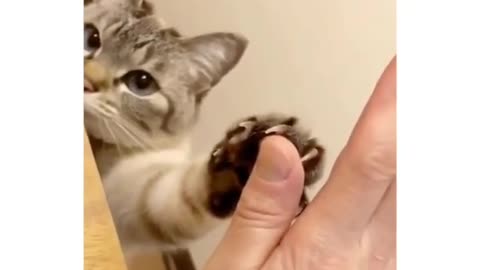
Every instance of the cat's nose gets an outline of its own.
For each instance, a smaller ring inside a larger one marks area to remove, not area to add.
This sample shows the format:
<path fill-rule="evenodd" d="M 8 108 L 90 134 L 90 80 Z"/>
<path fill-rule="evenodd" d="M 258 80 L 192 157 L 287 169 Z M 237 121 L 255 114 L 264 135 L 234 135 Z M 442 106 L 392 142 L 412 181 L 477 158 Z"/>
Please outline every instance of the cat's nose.
<path fill-rule="evenodd" d="M 111 88 L 113 82 L 112 77 L 106 68 L 100 63 L 94 60 L 85 60 L 84 67 L 84 91 L 91 92 L 103 91 L 107 90 Z"/>

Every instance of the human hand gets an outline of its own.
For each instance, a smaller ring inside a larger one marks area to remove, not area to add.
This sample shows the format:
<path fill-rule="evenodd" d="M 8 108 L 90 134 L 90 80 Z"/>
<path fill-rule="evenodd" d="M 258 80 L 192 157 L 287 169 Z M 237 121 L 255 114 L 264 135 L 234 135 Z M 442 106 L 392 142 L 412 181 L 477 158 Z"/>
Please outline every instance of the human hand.
<path fill-rule="evenodd" d="M 263 141 L 256 165 L 245 187 L 230 226 L 224 237 L 206 265 L 205 270 L 307 270 L 311 269 L 346 270 L 360 269 L 377 270 L 396 270 L 396 58 L 394 58 L 381 77 L 346 146 L 336 161 L 328 181 L 299 218 L 292 224 L 298 209 L 298 202 L 303 189 L 303 171 L 299 155 L 294 146 L 282 137 L 270 137 Z"/>

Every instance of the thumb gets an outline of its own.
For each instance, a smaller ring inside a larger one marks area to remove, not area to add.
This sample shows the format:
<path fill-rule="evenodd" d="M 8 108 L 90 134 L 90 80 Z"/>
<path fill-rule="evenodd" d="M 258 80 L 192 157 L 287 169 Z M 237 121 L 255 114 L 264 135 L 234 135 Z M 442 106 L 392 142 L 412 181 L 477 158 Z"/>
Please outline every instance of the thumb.
<path fill-rule="evenodd" d="M 259 269 L 263 264 L 271 252 L 278 244 L 297 213 L 300 199 L 302 193 L 304 174 L 302 164 L 297 150 L 287 139 L 277 136 L 267 137 L 262 143 L 255 166 L 240 198 L 237 208 L 227 232 L 207 264 L 206 270 L 221 269 Z"/>

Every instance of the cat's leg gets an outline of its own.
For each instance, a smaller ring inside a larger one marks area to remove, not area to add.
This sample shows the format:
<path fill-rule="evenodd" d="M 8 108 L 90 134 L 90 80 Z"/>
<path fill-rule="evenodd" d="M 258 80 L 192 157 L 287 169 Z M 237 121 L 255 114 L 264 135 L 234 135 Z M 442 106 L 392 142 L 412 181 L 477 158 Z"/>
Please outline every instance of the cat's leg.
<path fill-rule="evenodd" d="M 169 250 L 183 248 L 191 241 L 204 235 L 218 224 L 222 219 L 212 214 L 208 206 L 209 189 L 211 181 L 208 169 L 208 155 L 191 161 L 176 157 L 174 153 L 163 151 L 156 152 L 146 152 L 121 160 L 103 179 L 105 191 L 115 224 L 125 252 L 135 254 L 147 248 Z"/>
<path fill-rule="evenodd" d="M 123 247 L 153 246 L 168 249 L 183 247 L 192 240 L 197 239 L 216 227 L 218 223 L 232 215 L 257 157 L 260 142 L 265 137 L 271 135 L 284 136 L 296 146 L 302 159 L 305 171 L 305 185 L 309 186 L 317 181 L 321 175 L 323 150 L 309 134 L 299 127 L 295 118 L 276 115 L 252 117 L 239 121 L 227 132 L 225 137 L 216 145 L 210 155 L 190 162 L 180 159 L 176 160 L 174 155 L 161 152 L 144 153 L 121 161 L 104 180 L 105 189 Z M 306 204 L 306 197 L 304 196 L 300 206 Z"/>

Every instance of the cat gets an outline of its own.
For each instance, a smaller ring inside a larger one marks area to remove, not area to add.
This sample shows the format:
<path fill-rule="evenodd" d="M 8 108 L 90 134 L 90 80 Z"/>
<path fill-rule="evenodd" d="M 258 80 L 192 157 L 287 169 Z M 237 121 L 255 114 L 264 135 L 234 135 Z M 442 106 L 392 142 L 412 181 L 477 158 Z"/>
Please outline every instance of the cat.
<path fill-rule="evenodd" d="M 144 0 L 91 0 L 84 3 L 84 121 L 102 180 L 107 199 L 122 248 L 127 259 L 132 254 L 148 249 L 168 251 L 187 247 L 190 242 L 204 235 L 233 214 L 243 188 L 253 167 L 261 140 L 268 135 L 280 135 L 290 140 L 297 148 L 302 158 L 305 171 L 305 185 L 309 186 L 317 181 L 322 174 L 324 150 L 307 132 L 299 126 L 296 118 L 279 114 L 251 116 L 232 122 L 223 139 L 206 155 L 193 158 L 190 147 L 192 129 L 197 121 L 204 98 L 240 61 L 247 47 L 248 40 L 240 34 L 222 32 L 205 34 L 193 37 L 183 37 L 176 29 L 166 27 L 156 15 L 153 6 Z M 307 201 L 303 195 L 302 204 Z"/>

